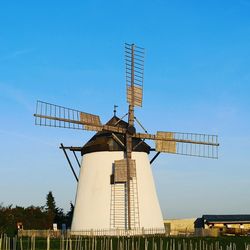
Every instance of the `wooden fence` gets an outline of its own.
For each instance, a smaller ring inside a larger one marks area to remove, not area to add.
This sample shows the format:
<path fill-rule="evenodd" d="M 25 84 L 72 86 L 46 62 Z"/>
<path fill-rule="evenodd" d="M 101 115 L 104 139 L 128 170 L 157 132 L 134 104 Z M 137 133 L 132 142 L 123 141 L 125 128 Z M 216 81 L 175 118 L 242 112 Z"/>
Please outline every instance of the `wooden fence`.
<path fill-rule="evenodd" d="M 18 236 L 21 237 L 33 237 L 31 236 L 40 237 L 48 237 L 48 236 L 56 238 L 63 236 L 65 237 L 76 236 L 129 236 L 140 235 L 144 236 L 149 235 L 165 235 L 165 229 L 161 228 L 136 228 L 131 230 L 119 229 L 109 229 L 91 230 L 73 231 L 67 230 L 61 231 L 63 230 L 55 230 L 57 231 L 51 230 L 19 230 L 18 232 Z"/>
<path fill-rule="evenodd" d="M 151 236 L 141 237 L 137 236 L 123 237 L 114 237 L 102 236 L 84 237 L 80 236 L 76 237 L 66 237 L 62 236 L 59 238 L 52 238 L 48 236 L 47 238 L 36 238 L 35 236 L 29 237 L 18 237 L 10 238 L 5 235 L 0 235 L 0 250 L 250 250 L 250 238 L 242 239 L 239 241 L 234 240 L 234 237 L 226 239 L 215 240 L 219 238 L 203 239 L 205 238 L 175 238 L 159 236 Z"/>

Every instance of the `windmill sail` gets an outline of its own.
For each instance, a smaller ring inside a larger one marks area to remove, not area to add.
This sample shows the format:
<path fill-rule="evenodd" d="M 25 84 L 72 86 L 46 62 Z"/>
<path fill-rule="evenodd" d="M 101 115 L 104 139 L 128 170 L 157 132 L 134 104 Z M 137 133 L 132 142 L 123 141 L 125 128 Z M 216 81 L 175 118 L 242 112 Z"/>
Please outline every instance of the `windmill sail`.
<path fill-rule="evenodd" d="M 85 130 L 98 131 L 108 131 L 120 133 L 126 133 L 126 129 L 119 127 L 107 125 L 102 125 L 99 116 L 76 110 L 45 102 L 41 101 L 37 101 L 35 117 L 35 125 L 47 126 L 54 127 Z"/>
<path fill-rule="evenodd" d="M 126 79 L 127 97 L 127 101 L 130 105 L 142 107 L 143 86 L 144 74 L 144 49 L 135 45 L 136 44 L 125 44 L 125 55 L 126 75 Z"/>
<path fill-rule="evenodd" d="M 209 158 L 218 158 L 218 139 L 217 135 L 198 134 L 194 133 L 188 133 L 168 132 L 157 132 L 157 138 L 171 139 L 168 141 L 164 141 L 160 139 L 156 141 L 156 151 L 161 152 L 165 152 L 169 153 L 185 155 L 202 157 Z"/>
<path fill-rule="evenodd" d="M 211 158 L 218 159 L 218 135 L 212 135 L 192 133 L 168 132 L 157 132 L 157 135 L 151 134 L 138 133 L 132 136 L 134 137 L 144 139 L 148 139 L 155 140 L 156 147 L 155 150 L 161 152 L 184 155 L 202 157 L 207 158 Z"/>
<path fill-rule="evenodd" d="M 55 127 L 75 129 L 87 130 L 102 131 L 102 125 L 100 121 L 100 117 L 96 115 L 91 114 L 68 108 L 41 101 L 37 101 L 35 118 L 35 124 L 37 125 Z"/>

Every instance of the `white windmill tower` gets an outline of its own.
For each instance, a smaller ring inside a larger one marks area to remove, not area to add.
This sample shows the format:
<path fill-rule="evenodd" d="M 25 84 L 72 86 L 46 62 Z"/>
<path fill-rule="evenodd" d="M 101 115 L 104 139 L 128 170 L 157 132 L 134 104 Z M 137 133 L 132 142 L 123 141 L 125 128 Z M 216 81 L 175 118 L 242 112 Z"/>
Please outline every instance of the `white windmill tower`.
<path fill-rule="evenodd" d="M 82 159 L 80 166 L 81 167 L 77 189 L 74 212 L 71 230 L 81 232 L 92 230 L 106 229 L 112 234 L 116 234 L 117 229 L 132 233 L 141 233 L 149 229 L 156 229 L 152 233 L 164 232 L 163 220 L 156 192 L 152 173 L 150 165 L 161 152 L 212 158 L 218 158 L 218 140 L 216 135 L 211 135 L 188 133 L 166 132 L 158 132 L 154 134 L 149 134 L 134 115 L 134 106 L 142 107 L 144 59 L 144 49 L 132 44 L 125 44 L 126 68 L 126 76 L 128 111 L 121 119 L 114 115 L 106 124 L 102 124 L 99 116 L 43 102 L 38 101 L 35 117 L 37 125 L 98 131 L 82 148 L 68 147 L 72 151 L 81 151 Z M 146 139 L 155 141 L 155 150 L 145 143 Z M 138 133 L 135 128 L 135 121 L 143 129 L 144 133 Z M 152 151 L 158 151 L 150 162 L 148 155 Z M 125 116 L 129 116 L 127 123 L 123 120 Z"/>

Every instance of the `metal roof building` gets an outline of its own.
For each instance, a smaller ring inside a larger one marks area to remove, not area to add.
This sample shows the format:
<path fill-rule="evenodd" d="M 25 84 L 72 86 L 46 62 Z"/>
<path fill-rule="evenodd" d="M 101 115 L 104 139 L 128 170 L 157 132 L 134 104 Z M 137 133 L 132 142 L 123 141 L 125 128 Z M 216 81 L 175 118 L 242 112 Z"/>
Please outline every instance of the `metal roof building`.
<path fill-rule="evenodd" d="M 244 214 L 242 215 L 203 215 L 202 218 L 205 224 L 219 224 L 217 223 L 224 224 L 250 224 L 250 215 Z"/>
<path fill-rule="evenodd" d="M 203 236 L 208 236 L 229 235 L 227 234 L 234 235 L 246 235 L 250 233 L 250 214 L 236 214 L 232 215 L 204 215 L 200 218 L 199 219 L 198 217 L 194 223 L 196 234 L 196 235 Z"/>

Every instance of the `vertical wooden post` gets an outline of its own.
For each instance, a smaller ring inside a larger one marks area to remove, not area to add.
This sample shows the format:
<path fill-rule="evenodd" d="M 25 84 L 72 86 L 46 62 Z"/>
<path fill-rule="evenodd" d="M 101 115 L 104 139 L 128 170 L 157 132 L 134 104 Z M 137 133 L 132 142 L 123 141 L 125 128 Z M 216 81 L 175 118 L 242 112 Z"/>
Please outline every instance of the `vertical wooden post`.
<path fill-rule="evenodd" d="M 50 236 L 48 234 L 47 239 L 47 250 L 50 250 Z"/>
<path fill-rule="evenodd" d="M 130 197 L 130 160 L 132 157 L 132 137 L 128 132 L 126 135 L 126 148 L 127 168 L 127 196 L 128 224 L 128 229 L 131 230 L 131 216 Z M 134 43 L 132 46 L 131 65 L 131 104 L 129 105 L 128 120 L 129 127 L 133 127 L 134 125 Z"/>

